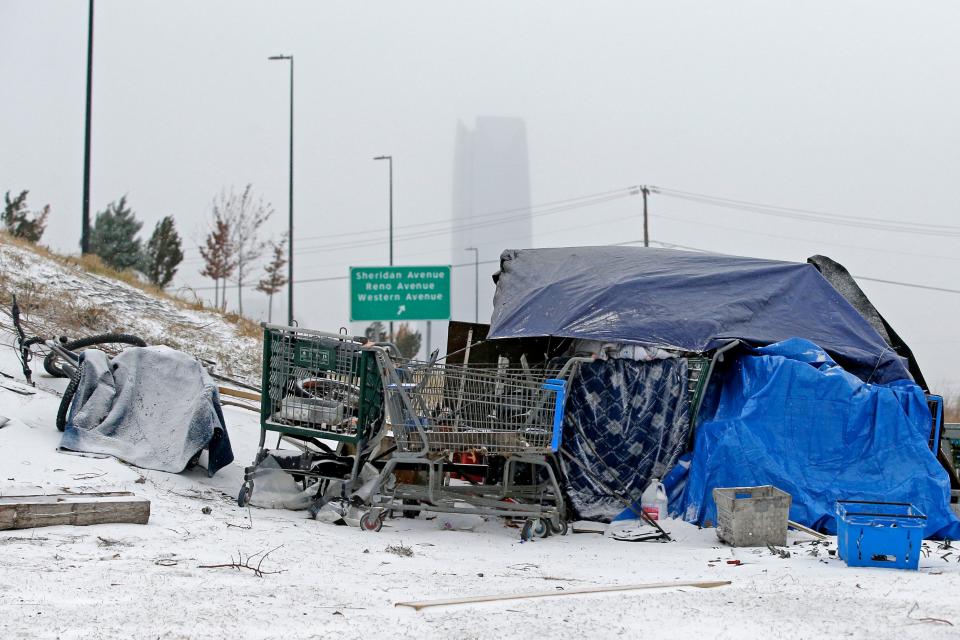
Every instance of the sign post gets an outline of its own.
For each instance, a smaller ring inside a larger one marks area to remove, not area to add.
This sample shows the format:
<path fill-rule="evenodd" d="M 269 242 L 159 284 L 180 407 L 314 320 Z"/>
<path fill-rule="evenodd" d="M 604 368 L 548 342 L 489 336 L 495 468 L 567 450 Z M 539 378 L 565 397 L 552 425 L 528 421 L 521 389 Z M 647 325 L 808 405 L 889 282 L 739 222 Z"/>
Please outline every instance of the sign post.
<path fill-rule="evenodd" d="M 448 320 L 450 316 L 450 265 L 438 266 L 350 267 L 350 321 L 395 321 Z"/>

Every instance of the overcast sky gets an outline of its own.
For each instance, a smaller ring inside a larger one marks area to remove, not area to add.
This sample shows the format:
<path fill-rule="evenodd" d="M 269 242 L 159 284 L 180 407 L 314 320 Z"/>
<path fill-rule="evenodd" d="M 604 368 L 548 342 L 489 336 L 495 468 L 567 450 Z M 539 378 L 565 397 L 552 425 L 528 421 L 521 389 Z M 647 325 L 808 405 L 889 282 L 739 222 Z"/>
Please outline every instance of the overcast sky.
<path fill-rule="evenodd" d="M 755 202 L 878 219 L 960 227 L 956 179 L 960 170 L 959 4 L 955 2 L 571 2 L 199 2 L 98 0 L 95 21 L 92 205 L 94 212 L 125 193 L 149 232 L 160 217 L 173 214 L 189 248 L 178 285 L 211 286 L 199 276 L 195 247 L 204 234 L 211 201 L 219 191 L 248 184 L 277 210 L 269 233 L 280 234 L 287 221 L 288 66 L 266 58 L 279 52 L 296 55 L 296 153 L 297 277 L 307 279 L 345 276 L 349 265 L 386 263 L 387 246 L 354 246 L 386 237 L 386 165 L 370 158 L 387 153 L 396 158 L 398 237 L 407 225 L 446 219 L 450 215 L 455 123 L 484 115 L 521 117 L 526 120 L 533 204 L 647 184 Z M 30 204 L 53 207 L 46 242 L 63 251 L 77 251 L 80 230 L 87 1 L 0 0 L 0 191 L 30 189 Z M 736 254 L 801 261 L 815 252 L 830 255 L 858 275 L 960 290 L 958 238 L 817 223 L 717 207 L 652 195 L 651 235 L 653 240 Z M 916 352 L 929 381 L 959 384 L 960 336 L 956 330 L 960 295 L 864 281 L 861 286 Z M 630 197 L 534 219 L 534 246 L 602 244 L 641 238 L 640 197 Z M 302 325 L 334 330 L 348 321 L 345 280 L 300 284 L 297 315 Z M 398 241 L 397 261 L 410 264 L 466 262 L 473 256 L 452 255 L 448 236 Z M 472 296 L 473 269 L 454 268 L 455 296 Z M 505 238 L 501 246 L 480 246 L 481 260 L 493 260 L 502 249 L 530 244 Z M 255 314 L 265 313 L 265 302 L 251 291 L 248 307 Z M 283 296 L 275 302 L 275 317 L 285 317 Z"/>

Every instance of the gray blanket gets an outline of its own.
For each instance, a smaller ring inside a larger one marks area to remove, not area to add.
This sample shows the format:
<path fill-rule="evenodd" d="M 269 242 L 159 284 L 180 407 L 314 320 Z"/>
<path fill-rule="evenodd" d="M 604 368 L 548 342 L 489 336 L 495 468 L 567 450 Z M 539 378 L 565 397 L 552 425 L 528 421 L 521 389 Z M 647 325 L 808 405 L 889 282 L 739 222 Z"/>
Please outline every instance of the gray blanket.
<path fill-rule="evenodd" d="M 139 467 L 176 473 L 183 471 L 194 457 L 205 448 L 209 448 L 208 471 L 209 476 L 234 460 L 215 385 L 197 360 L 189 355 L 164 346 L 127 349 L 111 360 L 101 351 L 91 349 L 82 353 L 79 385 L 71 406 L 60 447 L 72 451 L 107 454 Z"/>

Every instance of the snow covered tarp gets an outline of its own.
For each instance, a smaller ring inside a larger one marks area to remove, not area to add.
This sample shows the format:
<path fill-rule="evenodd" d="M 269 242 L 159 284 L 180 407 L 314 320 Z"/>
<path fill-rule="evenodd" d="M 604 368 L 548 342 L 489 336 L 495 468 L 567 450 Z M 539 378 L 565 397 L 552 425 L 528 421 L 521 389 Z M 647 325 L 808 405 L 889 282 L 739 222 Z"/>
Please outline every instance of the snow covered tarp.
<path fill-rule="evenodd" d="M 233 461 L 233 454 L 218 399 L 218 391 L 208 374 L 194 357 L 165 346 L 128 349 L 111 359 L 99 350 L 86 350 L 81 355 L 81 377 L 70 410 L 60 447 L 67 450 L 110 455 L 139 467 L 175 473 L 182 472 L 199 452 L 208 448 L 208 473 L 211 477 L 218 470 Z"/>
<path fill-rule="evenodd" d="M 552 336 L 637 344 L 682 351 L 703 352 L 717 348 L 737 338 L 753 345 L 765 345 L 795 337 L 807 338 L 824 348 L 846 369 L 866 381 L 882 383 L 911 378 L 906 363 L 848 301 L 810 264 L 796 263 L 663 249 L 620 247 L 578 247 L 504 251 L 501 258 L 489 338 Z"/>
<path fill-rule="evenodd" d="M 834 505 L 837 500 L 868 500 L 912 503 L 928 516 L 925 537 L 960 538 L 960 523 L 950 509 L 950 480 L 928 445 L 932 420 L 923 391 L 911 381 L 901 380 L 885 385 L 868 384 L 840 368 L 824 351 L 808 341 L 796 339 L 753 350 L 753 355 L 742 355 L 722 374 L 718 400 L 704 407 L 685 490 L 680 504 L 671 504 L 671 511 L 694 523 L 716 523 L 716 509 L 711 495 L 714 487 L 774 485 L 792 495 L 791 519 L 816 529 L 836 531 Z"/>

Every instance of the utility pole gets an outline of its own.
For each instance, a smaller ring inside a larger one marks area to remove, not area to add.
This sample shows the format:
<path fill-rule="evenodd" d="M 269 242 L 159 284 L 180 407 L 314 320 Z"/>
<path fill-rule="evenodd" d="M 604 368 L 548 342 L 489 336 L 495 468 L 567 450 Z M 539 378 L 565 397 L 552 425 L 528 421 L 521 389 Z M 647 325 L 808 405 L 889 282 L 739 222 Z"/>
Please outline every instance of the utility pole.
<path fill-rule="evenodd" d="M 649 247 L 648 209 L 648 200 L 649 188 L 645 185 L 641 187 L 641 191 L 643 198 L 643 241 L 644 247 Z"/>
<path fill-rule="evenodd" d="M 294 320 L 294 251 L 293 247 L 294 239 L 294 59 L 293 55 L 277 55 L 267 58 L 272 61 L 289 61 L 290 78 L 289 131 L 289 194 L 288 210 L 289 216 L 288 247 L 288 326 L 293 326 Z"/>
<path fill-rule="evenodd" d="M 81 254 L 87 254 L 90 250 L 90 213 L 89 209 L 90 199 L 90 167 L 91 145 L 91 128 L 93 49 L 94 5 L 94 0 L 89 0 L 88 32 L 86 95 L 85 134 L 83 180 L 82 212 Z"/>

